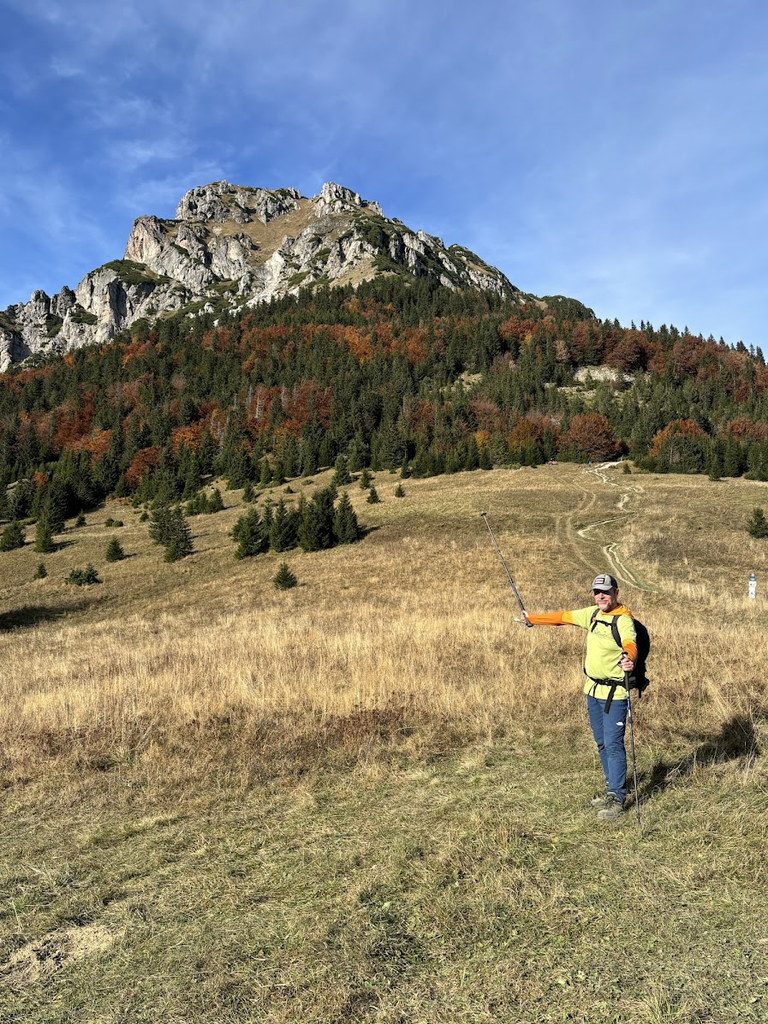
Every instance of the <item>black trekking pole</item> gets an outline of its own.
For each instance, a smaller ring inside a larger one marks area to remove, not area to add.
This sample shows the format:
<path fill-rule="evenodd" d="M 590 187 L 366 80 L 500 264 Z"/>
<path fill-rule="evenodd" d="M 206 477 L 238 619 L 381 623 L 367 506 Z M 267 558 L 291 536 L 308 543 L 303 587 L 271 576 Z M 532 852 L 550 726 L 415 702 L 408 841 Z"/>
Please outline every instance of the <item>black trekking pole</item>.
<path fill-rule="evenodd" d="M 625 671 L 624 676 L 625 687 L 627 692 L 627 716 L 629 725 L 630 737 L 630 744 L 633 770 L 634 790 L 635 803 L 638 825 L 642 829 L 639 796 L 638 791 L 637 770 L 635 750 L 631 695 L 629 684 L 629 674 Z"/>
<path fill-rule="evenodd" d="M 526 612 L 523 604 L 511 574 L 504 558 L 488 521 L 488 513 L 482 510 L 480 514 L 483 519 L 490 535 L 499 558 L 505 570 L 507 577 L 523 616 L 526 627 L 530 628 L 533 625 L 528 621 Z"/>

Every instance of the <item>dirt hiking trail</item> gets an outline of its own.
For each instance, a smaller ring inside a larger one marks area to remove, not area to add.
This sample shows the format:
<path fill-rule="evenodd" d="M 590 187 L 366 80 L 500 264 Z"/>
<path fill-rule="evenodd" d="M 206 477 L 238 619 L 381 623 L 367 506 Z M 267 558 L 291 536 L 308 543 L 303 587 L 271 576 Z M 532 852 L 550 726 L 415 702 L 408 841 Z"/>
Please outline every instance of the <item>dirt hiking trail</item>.
<path fill-rule="evenodd" d="M 583 495 L 581 503 L 573 511 L 556 517 L 555 524 L 556 534 L 560 542 L 569 545 L 577 558 L 594 573 L 607 568 L 625 587 L 646 592 L 656 592 L 656 588 L 645 583 L 639 576 L 622 558 L 620 553 L 621 541 L 614 541 L 602 544 L 599 536 L 593 536 L 594 531 L 609 524 L 627 520 L 639 511 L 637 506 L 645 492 L 642 485 L 629 481 L 620 483 L 605 472 L 616 466 L 618 462 L 607 462 L 581 469 L 576 485 Z M 596 505 L 598 494 L 607 487 L 615 489 L 617 514 L 588 521 L 591 509 Z M 601 558 L 596 558 L 595 549 L 598 544 Z"/>

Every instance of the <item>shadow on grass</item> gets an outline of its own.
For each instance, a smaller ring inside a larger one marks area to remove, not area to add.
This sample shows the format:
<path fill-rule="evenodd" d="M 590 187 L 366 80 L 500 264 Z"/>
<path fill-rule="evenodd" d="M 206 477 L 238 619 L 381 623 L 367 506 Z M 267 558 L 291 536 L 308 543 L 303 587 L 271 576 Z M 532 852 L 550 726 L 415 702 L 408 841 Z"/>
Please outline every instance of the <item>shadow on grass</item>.
<path fill-rule="evenodd" d="M 72 539 L 56 540 L 54 543 L 54 551 L 63 550 L 77 545 L 81 542 L 79 538 Z"/>
<path fill-rule="evenodd" d="M 376 525 L 372 526 L 359 526 L 359 541 L 374 533 L 381 529 L 381 525 Z"/>
<path fill-rule="evenodd" d="M 695 748 L 680 761 L 657 761 L 651 770 L 640 775 L 640 803 L 645 802 L 656 793 L 664 790 L 680 779 L 689 776 L 697 768 L 734 761 L 750 761 L 759 756 L 761 752 L 753 717 L 746 715 L 736 715 L 726 722 L 716 736 L 700 740 Z"/>
<path fill-rule="evenodd" d="M 79 601 L 67 606 L 24 606 L 0 614 L 0 632 L 34 626 L 41 623 L 55 621 L 71 613 L 80 611 L 86 607 L 89 602 Z"/>

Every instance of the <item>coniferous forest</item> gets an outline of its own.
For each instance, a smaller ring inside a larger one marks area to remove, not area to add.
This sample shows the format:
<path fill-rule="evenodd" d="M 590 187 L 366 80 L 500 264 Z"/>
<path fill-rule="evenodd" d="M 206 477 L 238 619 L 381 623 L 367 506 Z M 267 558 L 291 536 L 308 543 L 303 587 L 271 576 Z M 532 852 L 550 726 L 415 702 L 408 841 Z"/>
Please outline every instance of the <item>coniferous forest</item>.
<path fill-rule="evenodd" d="M 403 476 L 426 476 L 494 466 L 535 465 L 552 460 L 604 460 L 627 456 L 641 469 L 768 480 L 768 373 L 762 352 L 703 338 L 675 328 L 601 321 L 575 300 L 556 298 L 522 304 L 485 293 L 452 291 L 425 280 L 385 277 L 362 286 L 308 291 L 228 318 L 200 315 L 139 322 L 108 344 L 26 364 L 0 376 L 0 517 L 10 523 L 32 518 L 54 525 L 112 495 L 159 506 L 185 501 L 188 513 L 200 512 L 201 486 L 215 476 L 247 492 L 334 465 L 339 483 L 366 469 L 400 471 Z M 575 371 L 600 365 L 616 369 L 615 378 L 575 386 Z M 247 550 L 249 524 L 244 524 L 237 540 Z M 326 518 L 334 516 L 332 495 Z"/>

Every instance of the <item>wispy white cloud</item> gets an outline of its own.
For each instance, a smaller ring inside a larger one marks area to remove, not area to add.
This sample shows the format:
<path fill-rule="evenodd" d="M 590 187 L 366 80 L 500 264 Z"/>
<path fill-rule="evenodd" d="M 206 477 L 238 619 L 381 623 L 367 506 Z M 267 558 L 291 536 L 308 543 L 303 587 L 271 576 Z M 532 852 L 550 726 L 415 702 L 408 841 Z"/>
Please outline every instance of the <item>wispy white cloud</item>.
<path fill-rule="evenodd" d="M 768 87 L 762 44 L 768 27 L 768 9 L 752 0 L 705 6 L 690 0 L 648 0 L 636 6 L 601 0 L 576 5 L 570 0 L 474 0 L 326 0 L 292 0 L 278 5 L 261 0 L 187 0 L 125 0 L 106 9 L 98 0 L 2 0 L 9 14 L 0 46 L 0 118 L 12 157 L 0 171 L 0 231 L 28 245 L 29 258 L 47 269 L 91 243 L 97 264 L 106 243 L 118 255 L 125 243 L 127 221 L 144 212 L 170 215 L 184 190 L 220 178 L 266 186 L 293 185 L 312 195 L 328 179 L 348 185 L 412 225 L 472 247 L 528 291 L 571 293 L 610 318 L 691 321 L 711 314 L 742 332 L 748 311 L 761 324 L 768 129 L 764 116 Z M 48 234 L 32 196 L 52 194 L 67 212 Z M 0 307 L 12 279 L 0 261 Z M 58 237 L 59 250 L 45 249 L 47 237 Z M 12 200 L 26 182 L 30 197 Z"/>
<path fill-rule="evenodd" d="M 7 156 L 0 168 L 0 222 L 3 226 L 2 287 L 0 306 L 26 300 L 33 289 L 41 288 L 51 294 L 59 290 L 63 284 L 75 284 L 92 268 L 110 257 L 111 233 L 96 207 L 83 203 L 81 195 L 73 189 L 55 165 L 46 164 L 39 151 L 8 145 L 7 138 L 0 137 L 0 146 Z"/>
<path fill-rule="evenodd" d="M 120 198 L 120 206 L 127 212 L 132 212 L 133 217 L 149 213 L 171 217 L 180 199 L 187 191 L 204 183 L 225 179 L 227 174 L 221 165 L 214 162 L 203 162 L 190 165 L 181 171 L 162 176 L 143 178 L 127 188 Z"/>

